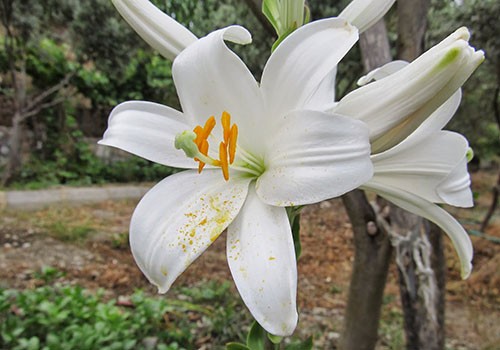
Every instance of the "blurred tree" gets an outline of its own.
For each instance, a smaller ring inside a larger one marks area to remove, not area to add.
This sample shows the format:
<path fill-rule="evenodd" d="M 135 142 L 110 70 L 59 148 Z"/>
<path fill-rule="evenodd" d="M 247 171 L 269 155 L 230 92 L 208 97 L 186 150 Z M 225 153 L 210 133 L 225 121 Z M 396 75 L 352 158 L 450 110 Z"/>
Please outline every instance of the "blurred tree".
<path fill-rule="evenodd" d="M 3 49 L 5 57 L 4 65 L 0 70 L 6 73 L 10 79 L 10 89 L 4 90 L 11 98 L 13 102 L 13 108 L 11 122 L 12 126 L 10 132 L 8 145 L 9 149 L 9 156 L 1 180 L 2 185 L 8 183 L 19 169 L 22 163 L 21 154 L 21 148 L 24 137 L 24 124 L 30 118 L 36 115 L 42 110 L 61 103 L 63 99 L 54 97 L 68 82 L 70 75 L 66 74 L 53 80 L 47 81 L 48 85 L 41 88 L 35 84 L 29 84 L 28 77 L 30 65 L 30 53 L 33 49 L 33 44 L 38 39 L 45 29 L 43 25 L 44 21 L 52 21 L 56 17 L 48 16 L 44 7 L 37 1 L 26 1 L 22 2 L 11 0 L 0 0 L 0 19 L 5 35 L 3 42 Z M 40 80 L 35 81 L 40 85 Z"/>

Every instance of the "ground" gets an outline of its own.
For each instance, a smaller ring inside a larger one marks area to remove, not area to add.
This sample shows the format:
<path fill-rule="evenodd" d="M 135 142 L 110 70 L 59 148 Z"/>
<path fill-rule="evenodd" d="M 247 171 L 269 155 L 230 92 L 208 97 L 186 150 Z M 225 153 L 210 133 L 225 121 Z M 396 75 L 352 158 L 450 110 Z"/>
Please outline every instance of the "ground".
<path fill-rule="evenodd" d="M 79 207 L 54 207 L 34 212 L 3 212 L 0 218 L 0 288 L 31 288 L 43 283 L 37 274 L 43 267 L 52 266 L 65 273 L 60 279 L 70 283 L 79 284 L 89 289 L 104 288 L 111 298 L 129 295 L 138 287 L 151 293 L 155 292 L 142 275 L 132 259 L 127 242 L 128 226 L 136 201 L 119 201 Z M 340 200 L 332 200 L 306 207 L 301 218 L 302 255 L 299 261 L 299 276 L 298 299 L 300 314 L 299 335 L 315 334 L 317 349 L 334 349 L 342 327 L 353 257 L 353 239 L 350 225 Z M 500 349 L 500 245 L 484 238 L 472 237 L 475 252 L 473 273 L 469 280 L 461 281 L 459 277 L 458 261 L 449 241 L 446 240 L 447 271 L 446 318 L 447 345 L 448 349 Z M 231 280 L 225 257 L 225 243 L 223 234 L 206 253 L 186 271 L 176 283 L 177 286 L 189 286 L 204 280 Z M 396 267 L 392 264 L 385 293 L 381 337 L 378 349 L 396 348 L 403 336 Z M 489 190 L 495 180 L 495 172 L 482 172 L 473 176 L 473 188 L 477 196 L 475 209 L 449 209 L 468 229 L 476 229 L 491 200 Z M 500 216 L 497 212 L 485 233 L 492 237 L 500 238 Z"/>

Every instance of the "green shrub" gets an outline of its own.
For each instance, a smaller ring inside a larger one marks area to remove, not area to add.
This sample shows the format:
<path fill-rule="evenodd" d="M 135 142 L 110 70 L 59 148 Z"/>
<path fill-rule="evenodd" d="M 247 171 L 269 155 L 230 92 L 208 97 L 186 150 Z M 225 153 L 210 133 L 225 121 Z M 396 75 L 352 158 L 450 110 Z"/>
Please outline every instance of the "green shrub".
<path fill-rule="evenodd" d="M 77 286 L 46 286 L 31 290 L 20 291 L 12 290 L 0 290 L 0 349 L 24 350 L 39 349 L 55 350 L 72 349 L 86 350 L 101 349 L 105 350 L 142 349 L 172 350 L 197 348 L 196 342 L 200 339 L 205 339 L 222 349 L 224 344 L 229 341 L 242 338 L 242 327 L 250 322 L 248 315 L 236 307 L 242 304 L 231 292 L 228 284 L 209 283 L 192 289 L 183 288 L 181 297 L 176 299 L 156 298 L 148 297 L 142 292 L 137 292 L 130 297 L 130 301 L 122 306 L 114 300 L 105 301 L 102 291 L 94 295 Z"/>

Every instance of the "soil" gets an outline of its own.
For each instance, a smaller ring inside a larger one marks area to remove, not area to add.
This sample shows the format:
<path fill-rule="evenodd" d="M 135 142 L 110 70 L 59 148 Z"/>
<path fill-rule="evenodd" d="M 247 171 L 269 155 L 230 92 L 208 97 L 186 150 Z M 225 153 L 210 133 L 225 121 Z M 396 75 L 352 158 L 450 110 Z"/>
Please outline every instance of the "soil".
<path fill-rule="evenodd" d="M 45 266 L 52 266 L 65 273 L 59 279 L 65 282 L 81 285 L 89 289 L 104 288 L 110 297 L 117 297 L 131 294 L 138 288 L 155 293 L 136 266 L 128 248 L 126 236 L 131 215 L 136 204 L 132 201 L 121 201 L 71 208 L 54 207 L 34 212 L 3 212 L 0 217 L 0 288 L 32 288 L 44 284 L 37 273 Z M 339 337 L 346 303 L 354 251 L 352 231 L 341 201 L 337 199 L 309 206 L 302 211 L 301 222 L 302 255 L 299 261 L 298 303 L 300 312 L 299 335 L 316 334 L 316 345 L 322 349 L 334 349 Z M 447 347 L 453 349 L 500 349 L 500 245 L 484 238 L 472 237 L 475 252 L 473 273 L 467 281 L 460 280 L 457 258 L 450 242 L 446 239 L 447 273 L 446 321 Z M 175 282 L 178 287 L 196 284 L 201 280 L 231 280 L 225 257 L 224 234 Z M 489 189 L 495 180 L 495 173 L 483 173 L 473 175 L 473 188 L 479 194 L 474 210 L 448 208 L 468 229 L 477 229 L 491 200 Z M 399 293 L 396 266 L 392 264 L 385 292 L 384 318 L 400 310 Z M 498 209 L 485 234 L 500 239 L 500 217 Z M 391 340 L 381 336 L 378 348 L 387 349 Z M 74 233 L 68 238 L 67 232 Z"/>

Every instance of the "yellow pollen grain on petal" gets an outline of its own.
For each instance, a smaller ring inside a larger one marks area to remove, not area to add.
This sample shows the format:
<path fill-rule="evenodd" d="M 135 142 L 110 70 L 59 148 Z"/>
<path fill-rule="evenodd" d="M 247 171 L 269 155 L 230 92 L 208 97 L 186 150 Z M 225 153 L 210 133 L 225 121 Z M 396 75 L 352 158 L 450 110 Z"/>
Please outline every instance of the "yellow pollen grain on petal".
<path fill-rule="evenodd" d="M 272 256 L 270 256 L 269 259 L 271 261 L 276 260 L 276 257 Z"/>
<path fill-rule="evenodd" d="M 161 270 L 162 275 L 166 277 L 168 275 L 168 271 L 166 267 L 164 265 L 163 267 L 162 265 Z"/>
<path fill-rule="evenodd" d="M 219 149 L 220 166 L 225 180 L 228 181 L 229 179 L 229 167 L 228 160 L 227 147 L 225 143 L 221 141 Z"/>
<path fill-rule="evenodd" d="M 231 164 L 233 163 L 235 158 L 237 141 L 238 135 L 238 128 L 236 124 L 234 124 L 231 128 L 230 133 L 228 149 L 229 147 L 229 163 Z"/>
<path fill-rule="evenodd" d="M 221 121 L 223 129 L 224 142 L 227 146 L 230 135 L 231 121 L 231 117 L 229 113 L 225 111 L 222 114 Z"/>

